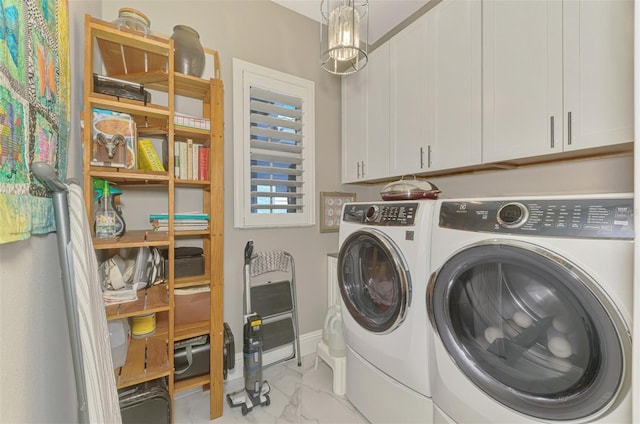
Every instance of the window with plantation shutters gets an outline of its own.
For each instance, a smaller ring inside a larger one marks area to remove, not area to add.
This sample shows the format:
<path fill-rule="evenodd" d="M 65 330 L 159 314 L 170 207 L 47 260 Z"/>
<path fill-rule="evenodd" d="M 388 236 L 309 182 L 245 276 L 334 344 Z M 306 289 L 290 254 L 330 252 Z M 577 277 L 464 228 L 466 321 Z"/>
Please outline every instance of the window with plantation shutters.
<path fill-rule="evenodd" d="M 235 208 L 234 221 L 236 227 L 299 226 L 315 224 L 314 201 L 314 86 L 312 82 L 242 61 L 234 59 L 234 150 L 235 172 Z"/>

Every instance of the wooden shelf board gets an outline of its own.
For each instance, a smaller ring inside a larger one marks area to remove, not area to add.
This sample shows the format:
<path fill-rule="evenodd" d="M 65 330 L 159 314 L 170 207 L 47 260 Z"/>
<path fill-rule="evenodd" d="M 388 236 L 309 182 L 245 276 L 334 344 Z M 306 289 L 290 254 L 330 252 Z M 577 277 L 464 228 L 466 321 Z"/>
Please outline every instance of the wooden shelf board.
<path fill-rule="evenodd" d="M 175 186 L 184 187 L 194 187 L 201 188 L 209 185 L 209 180 L 188 180 L 176 179 L 174 180 Z"/>
<path fill-rule="evenodd" d="M 119 184 L 136 185 L 148 185 L 152 184 L 157 185 L 167 185 L 170 178 L 168 172 L 158 171 L 148 171 L 137 169 L 116 168 L 108 167 L 101 167 L 91 166 L 89 172 L 89 176 L 108 180 L 111 182 Z"/>
<path fill-rule="evenodd" d="M 203 230 L 201 231 L 175 231 L 174 233 L 174 237 L 188 237 L 199 236 L 208 235 L 210 234 L 210 230 Z"/>
<path fill-rule="evenodd" d="M 166 334 L 156 334 L 143 339 L 131 339 L 127 355 L 127 360 L 124 366 L 115 370 L 116 384 L 117 388 L 121 388 L 170 375 L 170 366 L 167 347 L 167 339 Z"/>
<path fill-rule="evenodd" d="M 130 317 L 146 313 L 169 311 L 169 302 L 168 291 L 165 284 L 160 284 L 138 291 L 138 298 L 136 301 L 106 306 L 107 319 L 111 320 Z M 166 327 L 166 321 L 158 322 L 157 331 L 159 331 L 163 328 Z M 165 322 L 163 326 L 160 325 L 161 322 Z"/>
<path fill-rule="evenodd" d="M 174 328 L 174 340 L 177 341 L 199 336 L 209 334 L 210 330 L 210 325 L 208 321 L 202 321 L 194 323 L 181 325 Z"/>
<path fill-rule="evenodd" d="M 204 375 L 199 376 L 184 380 L 175 382 L 174 385 L 174 391 L 177 392 L 183 391 L 197 387 L 208 385 L 210 381 L 208 373 Z"/>
<path fill-rule="evenodd" d="M 153 104 L 151 105 L 145 105 L 141 102 L 122 98 L 117 98 L 112 96 L 104 95 L 98 93 L 94 93 L 89 96 L 89 102 L 92 107 L 111 110 L 126 113 L 133 115 L 138 115 L 165 119 L 165 120 L 169 119 L 169 111 L 167 107 Z"/>
<path fill-rule="evenodd" d="M 116 249 L 128 247 L 153 246 L 165 246 L 169 245 L 169 239 L 167 231 L 137 230 L 128 230 L 121 236 L 114 239 L 99 239 L 94 237 L 93 240 L 94 249 L 98 250 L 111 249 Z"/>
<path fill-rule="evenodd" d="M 204 275 L 176 278 L 174 284 L 174 288 L 185 288 L 197 286 L 210 284 L 211 279 L 209 275 Z"/>
<path fill-rule="evenodd" d="M 169 47 L 170 49 L 169 39 L 165 37 L 156 36 L 152 34 L 145 35 L 141 32 L 124 28 L 119 29 L 115 23 L 108 22 L 94 17 L 89 17 L 89 22 L 91 30 L 92 36 L 97 38 L 102 39 L 116 43 L 138 48 L 155 53 L 169 55 Z"/>
<path fill-rule="evenodd" d="M 134 105 L 140 107 L 156 108 L 161 110 L 167 106 L 161 105 L 157 105 L 151 102 L 147 103 L 143 101 L 132 99 L 126 97 L 118 96 L 95 92 L 92 92 L 90 97 L 94 103 L 98 103 L 103 101 L 112 102 L 116 102 L 123 105 Z"/>
<path fill-rule="evenodd" d="M 200 144 L 208 145 L 210 140 L 210 130 L 187 127 L 186 126 L 174 125 L 174 136 L 181 138 L 192 138 L 196 142 Z"/>

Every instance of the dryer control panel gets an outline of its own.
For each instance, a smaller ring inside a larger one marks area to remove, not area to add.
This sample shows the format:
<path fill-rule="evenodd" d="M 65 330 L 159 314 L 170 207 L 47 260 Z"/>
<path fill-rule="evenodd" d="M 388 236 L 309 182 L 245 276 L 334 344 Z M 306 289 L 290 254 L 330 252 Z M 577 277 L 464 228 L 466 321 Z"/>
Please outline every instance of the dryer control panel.
<path fill-rule="evenodd" d="M 634 239 L 633 198 L 607 198 L 593 199 L 552 199 L 490 200 L 446 201 L 442 203 L 439 216 L 440 227 L 460 230 L 512 234 L 527 234 L 541 236 L 550 236 L 618 239 Z"/>
<path fill-rule="evenodd" d="M 418 207 L 418 203 L 394 203 L 384 202 L 386 203 L 366 204 L 346 204 L 343 211 L 343 222 L 350 222 L 378 226 L 414 226 L 415 220 Z"/>

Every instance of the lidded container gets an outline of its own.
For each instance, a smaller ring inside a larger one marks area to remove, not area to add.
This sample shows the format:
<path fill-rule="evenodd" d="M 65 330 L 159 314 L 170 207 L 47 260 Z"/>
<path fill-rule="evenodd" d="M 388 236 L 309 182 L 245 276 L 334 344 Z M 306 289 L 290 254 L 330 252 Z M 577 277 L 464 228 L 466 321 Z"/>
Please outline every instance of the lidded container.
<path fill-rule="evenodd" d="M 174 47 L 175 51 L 174 60 L 175 71 L 196 77 L 201 77 L 203 73 L 205 64 L 205 55 L 204 50 L 200 42 L 199 33 L 194 29 L 185 25 L 175 25 L 173 34 L 170 38 L 174 40 Z"/>
<path fill-rule="evenodd" d="M 119 29 L 128 29 L 142 32 L 145 36 L 151 33 L 150 28 L 150 20 L 144 13 L 132 8 L 121 8 L 119 11 L 118 18 L 114 21 Z"/>
<path fill-rule="evenodd" d="M 385 185 L 380 193 L 383 200 L 388 201 L 406 200 L 429 199 L 436 199 L 441 192 L 435 185 L 426 180 L 417 178 L 413 175 L 413 179 L 407 179 L 403 176 L 400 180 Z"/>

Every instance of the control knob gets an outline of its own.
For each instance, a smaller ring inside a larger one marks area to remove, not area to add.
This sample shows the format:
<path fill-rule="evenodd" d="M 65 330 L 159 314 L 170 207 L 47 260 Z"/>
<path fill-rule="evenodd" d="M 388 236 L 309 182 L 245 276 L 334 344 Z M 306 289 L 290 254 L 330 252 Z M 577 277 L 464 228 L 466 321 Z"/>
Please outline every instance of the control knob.
<path fill-rule="evenodd" d="M 521 203 L 515 202 L 504 204 L 498 211 L 497 216 L 497 221 L 500 226 L 511 229 L 520 227 L 527 221 L 529 214 L 528 208 Z"/>
<path fill-rule="evenodd" d="M 375 222 L 378 217 L 380 213 L 380 210 L 378 205 L 371 205 L 366 209 L 365 214 L 365 222 Z"/>

